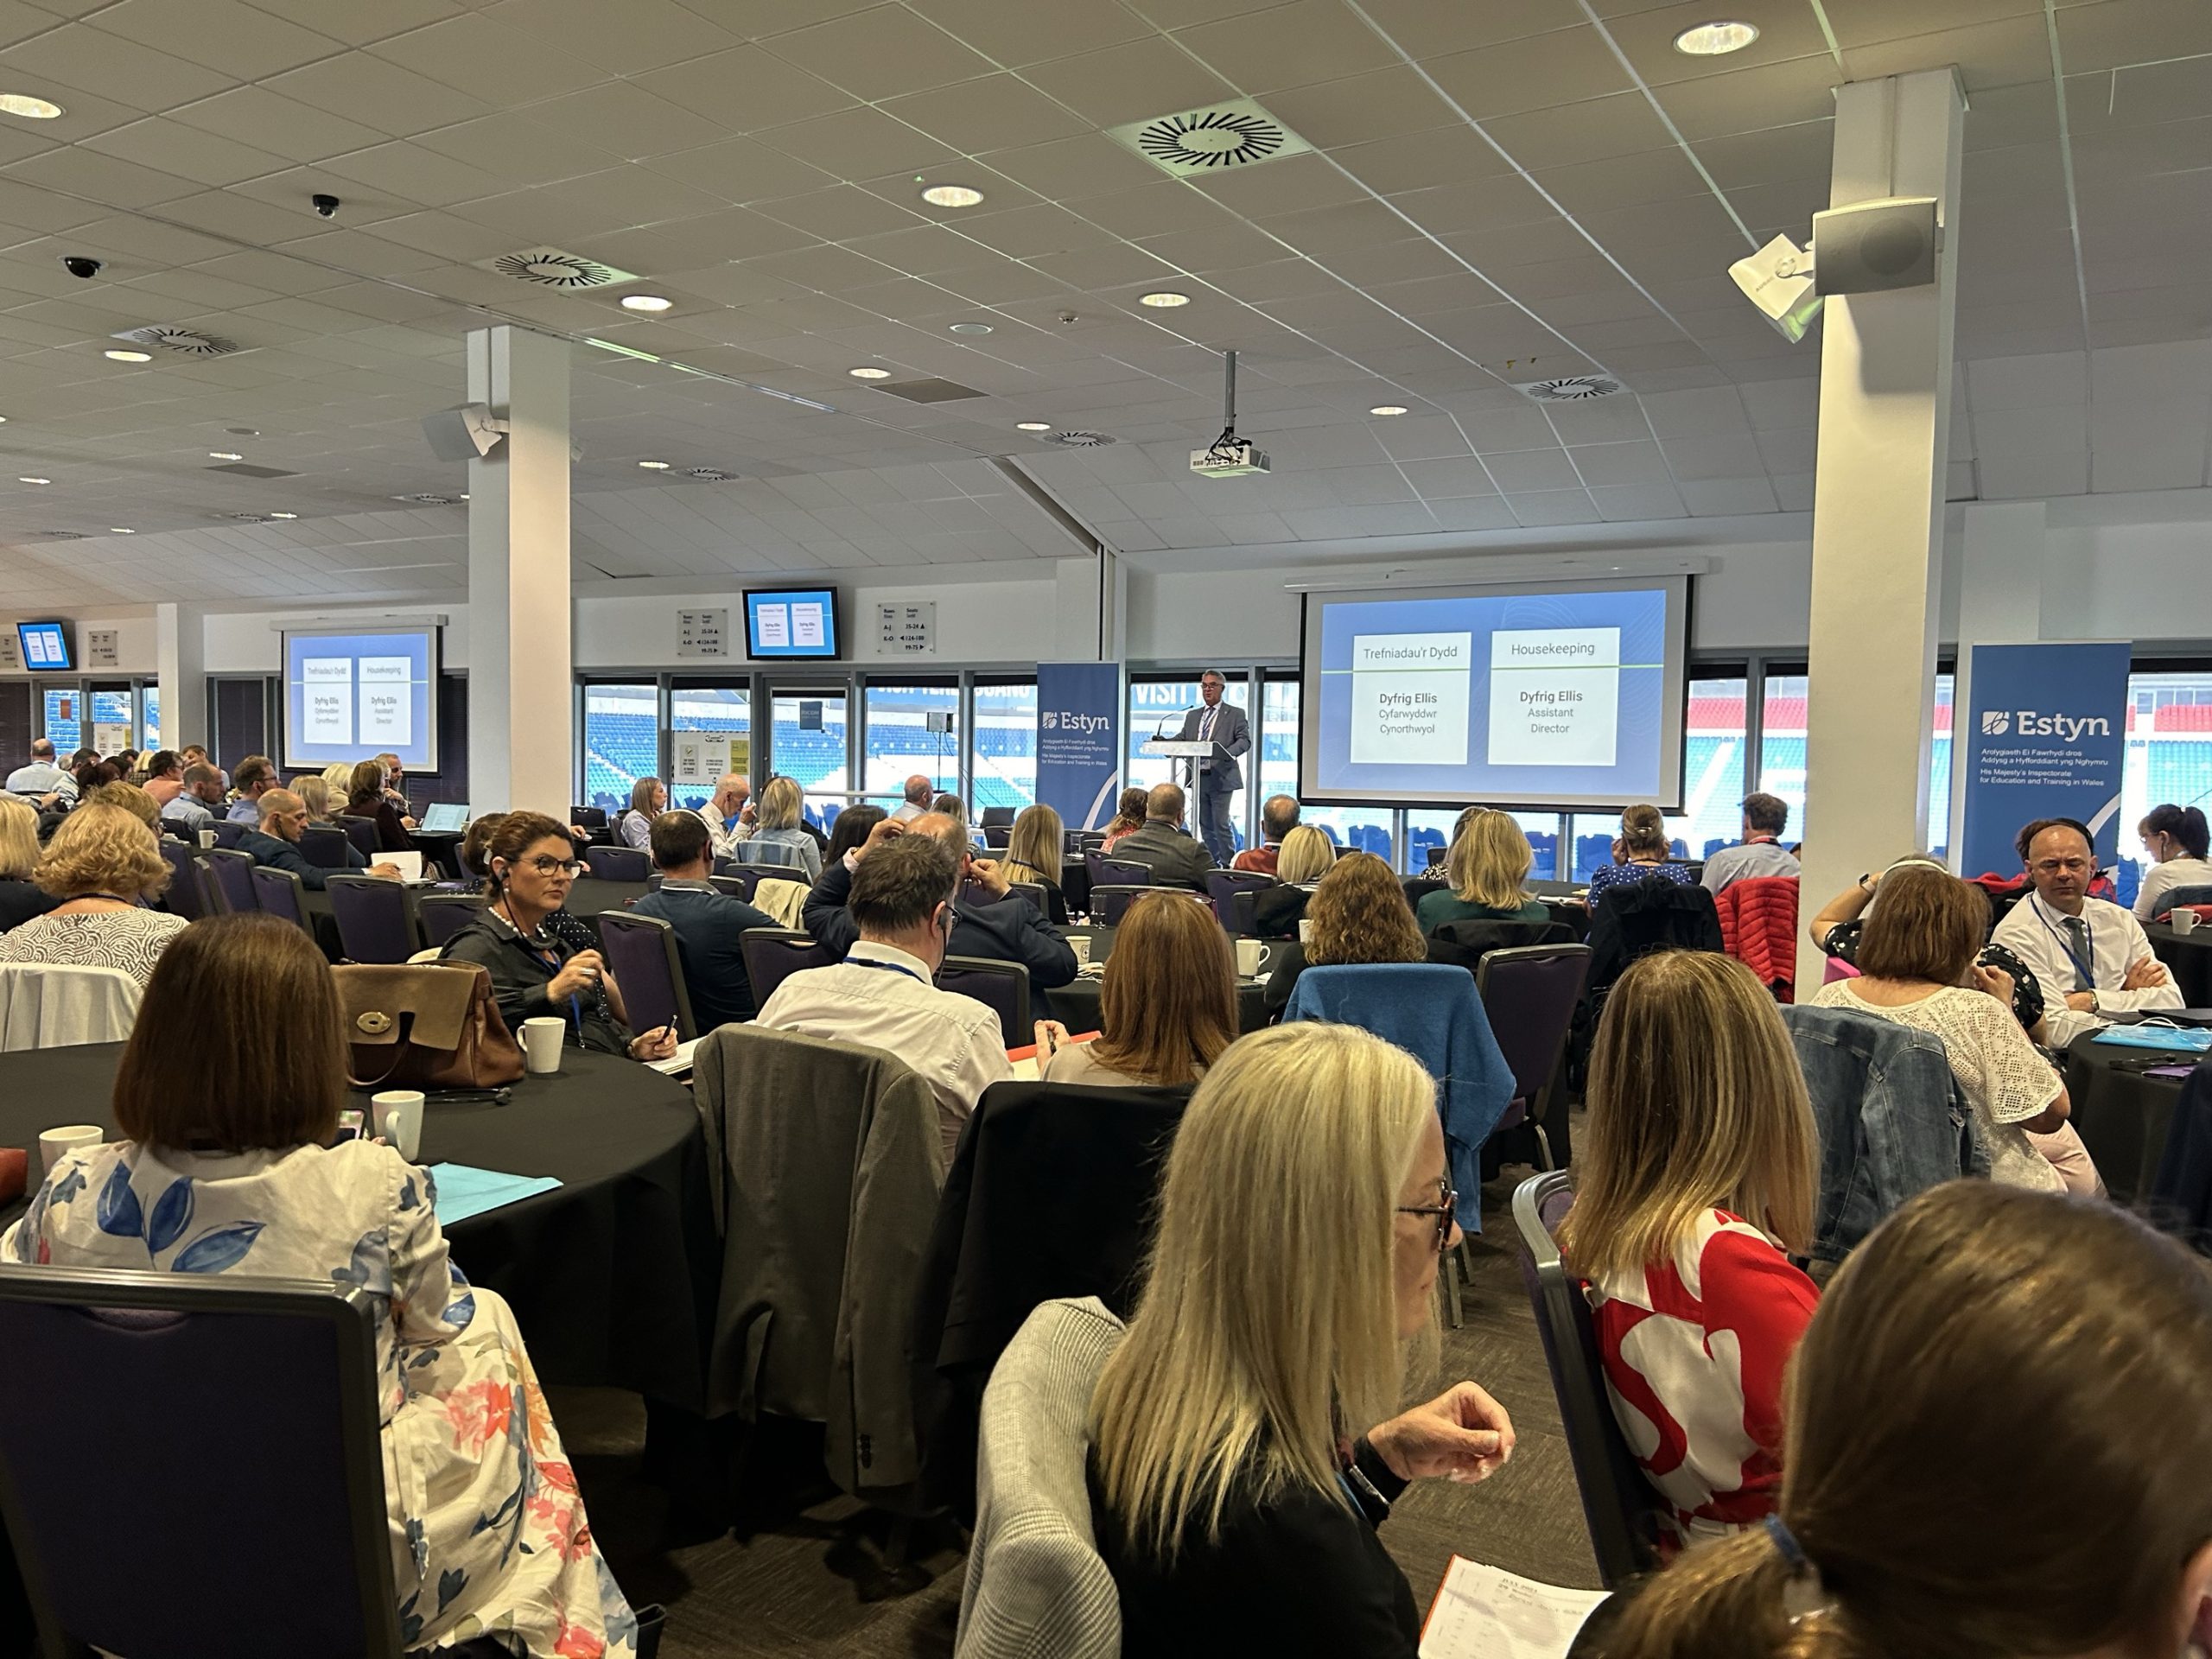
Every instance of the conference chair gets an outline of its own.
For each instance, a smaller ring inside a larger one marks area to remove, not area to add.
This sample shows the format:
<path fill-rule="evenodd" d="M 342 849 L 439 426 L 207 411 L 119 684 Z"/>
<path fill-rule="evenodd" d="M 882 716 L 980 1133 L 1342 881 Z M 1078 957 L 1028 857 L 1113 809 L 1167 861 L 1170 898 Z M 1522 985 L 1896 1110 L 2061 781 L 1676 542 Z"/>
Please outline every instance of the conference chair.
<path fill-rule="evenodd" d="M 1085 853 L 1085 864 L 1094 889 L 1100 885 L 1149 886 L 1153 876 L 1149 866 L 1133 860 L 1115 859 L 1102 853 Z"/>
<path fill-rule="evenodd" d="M 1009 883 L 1011 890 L 1027 900 L 1041 918 L 1052 920 L 1050 901 L 1045 883 L 1018 881 Z"/>
<path fill-rule="evenodd" d="M 588 831 L 604 830 L 607 825 L 607 814 L 604 809 L 583 805 L 572 805 L 569 823 Z"/>
<path fill-rule="evenodd" d="M 1448 845 L 1433 845 L 1425 848 L 1424 868 L 1433 870 L 1446 862 L 1450 850 Z"/>
<path fill-rule="evenodd" d="M 124 1041 L 130 1035 L 143 995 L 138 980 L 122 970 L 106 966 L 21 963 L 0 964 L 0 1052 L 39 1050 L 72 1045 Z"/>
<path fill-rule="evenodd" d="M 162 896 L 168 910 L 193 922 L 219 912 L 220 906 L 208 890 L 208 878 L 194 847 L 162 838 L 159 850 L 171 868 L 171 880 Z"/>
<path fill-rule="evenodd" d="M 601 912 L 598 919 L 600 941 L 610 970 L 621 988 L 632 1030 L 640 1034 L 664 1027 L 674 1027 L 678 1041 L 689 1041 L 700 1035 L 692 1009 L 674 930 L 669 922 L 616 909 Z"/>
<path fill-rule="evenodd" d="M 1003 852 L 1010 847 L 1011 827 L 1001 825 L 983 825 L 979 828 L 984 848 L 992 852 Z"/>
<path fill-rule="evenodd" d="M 210 826 L 216 836 L 216 847 L 226 849 L 236 849 L 240 846 L 246 833 L 258 827 L 255 824 L 218 817 Z"/>
<path fill-rule="evenodd" d="M 1091 1395 L 1125 1327 L 1096 1298 L 1044 1302 L 1026 1320 L 991 1376 L 982 1405 L 976 1474 L 980 1508 L 964 1577 L 954 1659 L 1118 1659 L 1122 1646 L 1117 1588 L 1096 1547 L 1086 1473 Z"/>
<path fill-rule="evenodd" d="M 1233 897 L 1239 892 L 1256 893 L 1281 884 L 1279 877 L 1264 872 L 1214 869 L 1206 872 L 1206 886 L 1216 915 L 1224 927 L 1234 932 L 1236 917 Z"/>
<path fill-rule="evenodd" d="M 1566 1165 L 1564 1117 L 1554 1125 L 1550 1109 L 1567 1039 L 1589 971 L 1591 951 L 1586 944 L 1544 944 L 1532 947 L 1489 950 L 1474 971 L 1477 992 L 1514 1079 L 1514 1096 L 1492 1132 L 1493 1139 L 1526 1125 L 1541 1167 L 1549 1169 Z"/>
<path fill-rule="evenodd" d="M 244 851 L 218 848 L 200 854 L 203 867 L 210 873 L 214 893 L 222 911 L 231 913 L 246 913 L 259 910 L 258 895 L 253 881 L 254 861 Z"/>
<path fill-rule="evenodd" d="M 840 958 L 802 930 L 746 929 L 740 942 L 756 1008 L 765 1007 L 775 989 L 788 976 L 799 971 L 832 965 Z"/>
<path fill-rule="evenodd" d="M 945 957 L 935 980 L 938 988 L 969 996 L 990 1007 L 999 1016 L 1007 1049 L 1030 1046 L 1035 1039 L 1030 1016 L 1028 973 L 1023 963 L 956 955 Z"/>
<path fill-rule="evenodd" d="M 204 1273 L 94 1271 L 45 1267 L 0 1270 L 0 1467 L 10 1533 L 30 1602 L 54 1655 L 98 1651 L 168 1659 L 218 1649 L 232 1659 L 281 1659 L 311 1653 L 398 1659 L 404 1647 L 391 1563 L 375 1351 L 382 1301 L 352 1284 Z M 121 1494 L 133 1514 L 208 1516 L 209 1524 L 166 1527 L 161 1548 L 135 1554 L 128 1572 L 116 1569 Z M 179 1425 L 251 1422 L 251 1434 L 180 1433 Z"/>
<path fill-rule="evenodd" d="M 1094 924 L 1111 927 L 1119 925 L 1131 904 L 1138 898 L 1152 891 L 1149 886 L 1122 884 L 1103 885 L 1093 884 L 1090 896 L 1090 915 Z"/>
<path fill-rule="evenodd" d="M 732 863 L 709 880 L 717 889 L 749 903 L 754 902 L 759 888 L 765 883 L 781 881 L 807 887 L 803 870 L 797 868 L 767 864 L 748 865 Z"/>
<path fill-rule="evenodd" d="M 353 847 L 372 865 L 381 850 L 378 827 L 373 818 L 342 814 L 334 814 L 334 823 L 343 831 Z"/>
<path fill-rule="evenodd" d="M 635 848 L 594 845 L 583 849 L 582 860 L 589 874 L 601 880 L 644 882 L 652 874 L 650 860 L 646 853 Z"/>
<path fill-rule="evenodd" d="M 386 878 L 350 874 L 327 877 L 326 888 L 345 957 L 350 963 L 366 964 L 403 964 L 426 943 L 410 912 L 409 891 L 403 884 Z"/>
<path fill-rule="evenodd" d="M 251 864 L 249 871 L 258 909 L 298 925 L 312 938 L 315 929 L 306 910 L 303 896 L 304 889 L 299 876 L 293 871 Z"/>
<path fill-rule="evenodd" d="M 1011 829 L 1016 819 L 1016 810 L 1006 805 L 981 808 L 978 817 L 979 826 L 986 830 L 998 828 Z"/>
<path fill-rule="evenodd" d="M 1544 1350 L 1597 1565 L 1608 1589 L 1657 1567 L 1662 1513 L 1656 1491 L 1634 1459 L 1610 1403 L 1592 1313 L 1579 1281 L 1563 1262 L 1554 1234 L 1573 1203 L 1569 1176 L 1565 1171 L 1538 1173 L 1516 1189 L 1512 1201 L 1517 1259 Z"/>
<path fill-rule="evenodd" d="M 2202 905 L 2212 905 L 2212 886 L 2192 885 L 2175 888 L 2162 897 L 2163 909 L 2161 915 L 2169 915 L 2172 910 Z"/>
<path fill-rule="evenodd" d="M 480 895 L 453 893 L 423 894 L 416 901 L 416 914 L 424 943 L 429 947 L 441 948 L 486 906 L 486 901 Z"/>
<path fill-rule="evenodd" d="M 798 849 L 795 846 L 781 842 L 763 842 L 749 840 L 738 844 L 734 855 L 738 862 L 744 865 L 782 867 L 803 871 L 804 867 Z"/>
<path fill-rule="evenodd" d="M 352 838 L 345 830 L 336 825 L 309 824 L 303 830 L 299 843 L 301 853 L 308 863 L 322 868 L 341 870 L 348 868 L 346 849 Z"/>

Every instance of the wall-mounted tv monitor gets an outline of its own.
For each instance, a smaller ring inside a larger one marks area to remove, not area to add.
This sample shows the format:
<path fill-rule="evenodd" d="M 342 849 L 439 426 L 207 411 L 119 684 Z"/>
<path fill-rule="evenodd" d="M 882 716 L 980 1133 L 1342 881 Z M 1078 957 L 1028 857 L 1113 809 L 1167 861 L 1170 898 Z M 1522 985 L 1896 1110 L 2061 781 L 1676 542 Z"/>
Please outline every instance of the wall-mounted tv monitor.
<path fill-rule="evenodd" d="M 21 621 L 16 624 L 23 666 L 31 671 L 70 671 L 74 668 L 72 644 L 67 624 L 60 620 Z"/>
<path fill-rule="evenodd" d="M 748 658 L 754 659 L 835 659 L 841 655 L 837 594 L 833 587 L 769 591 L 747 590 L 743 594 Z"/>

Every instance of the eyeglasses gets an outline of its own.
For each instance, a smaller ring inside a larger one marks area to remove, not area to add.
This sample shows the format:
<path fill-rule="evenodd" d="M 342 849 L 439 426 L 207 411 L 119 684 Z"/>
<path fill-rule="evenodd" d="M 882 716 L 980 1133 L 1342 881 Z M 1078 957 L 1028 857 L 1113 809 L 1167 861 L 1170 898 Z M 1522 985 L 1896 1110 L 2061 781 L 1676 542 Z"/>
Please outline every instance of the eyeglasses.
<path fill-rule="evenodd" d="M 1458 1195 L 1447 1174 L 1438 1180 L 1440 1203 L 1435 1205 L 1414 1206 L 1397 1206 L 1395 1212 L 1434 1217 L 1436 1229 L 1436 1250 L 1440 1256 L 1446 1250 L 1456 1217 Z"/>
<path fill-rule="evenodd" d="M 565 876 L 573 879 L 577 876 L 582 868 L 582 862 L 575 860 L 563 860 L 548 856 L 540 856 L 528 861 L 528 868 L 541 877 Z"/>

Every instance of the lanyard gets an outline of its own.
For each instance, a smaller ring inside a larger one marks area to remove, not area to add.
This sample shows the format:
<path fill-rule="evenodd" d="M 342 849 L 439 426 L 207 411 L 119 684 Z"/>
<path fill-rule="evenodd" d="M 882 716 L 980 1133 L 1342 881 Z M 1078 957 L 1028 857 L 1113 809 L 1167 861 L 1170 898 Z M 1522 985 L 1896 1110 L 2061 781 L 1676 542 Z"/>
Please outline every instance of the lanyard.
<path fill-rule="evenodd" d="M 530 954 L 556 976 L 561 970 L 564 960 L 556 950 L 540 950 L 517 930 L 517 937 Z M 572 992 L 567 999 L 573 1025 L 580 1045 L 583 1039 L 580 999 L 576 993 Z M 552 1001 L 549 995 L 549 1006 Z"/>
<path fill-rule="evenodd" d="M 906 976 L 926 985 L 930 982 L 921 975 L 902 964 L 869 959 L 848 957 L 848 964 L 865 969 L 888 971 Z"/>
<path fill-rule="evenodd" d="M 2083 988 L 2094 988 L 2094 953 L 2093 931 L 2085 914 L 2077 919 L 2082 920 L 2085 942 L 2088 953 L 2088 963 L 2076 954 L 2068 937 L 2052 925 L 2044 912 L 2040 895 L 2031 899 L 2038 918 L 2060 945 L 2084 982 Z"/>

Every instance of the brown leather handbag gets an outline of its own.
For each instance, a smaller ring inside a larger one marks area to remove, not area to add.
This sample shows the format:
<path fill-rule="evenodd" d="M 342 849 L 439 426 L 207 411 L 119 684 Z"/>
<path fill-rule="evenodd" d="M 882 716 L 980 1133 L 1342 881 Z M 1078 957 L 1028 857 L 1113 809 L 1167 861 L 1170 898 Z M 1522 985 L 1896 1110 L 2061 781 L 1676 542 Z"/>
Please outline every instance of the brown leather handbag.
<path fill-rule="evenodd" d="M 347 964 L 334 968 L 346 1030 L 354 1084 L 365 1090 L 410 1088 L 427 1090 L 490 1088 L 512 1083 L 524 1076 L 524 1056 L 499 1012 L 488 972 L 480 964 L 448 962 L 416 964 Z"/>

